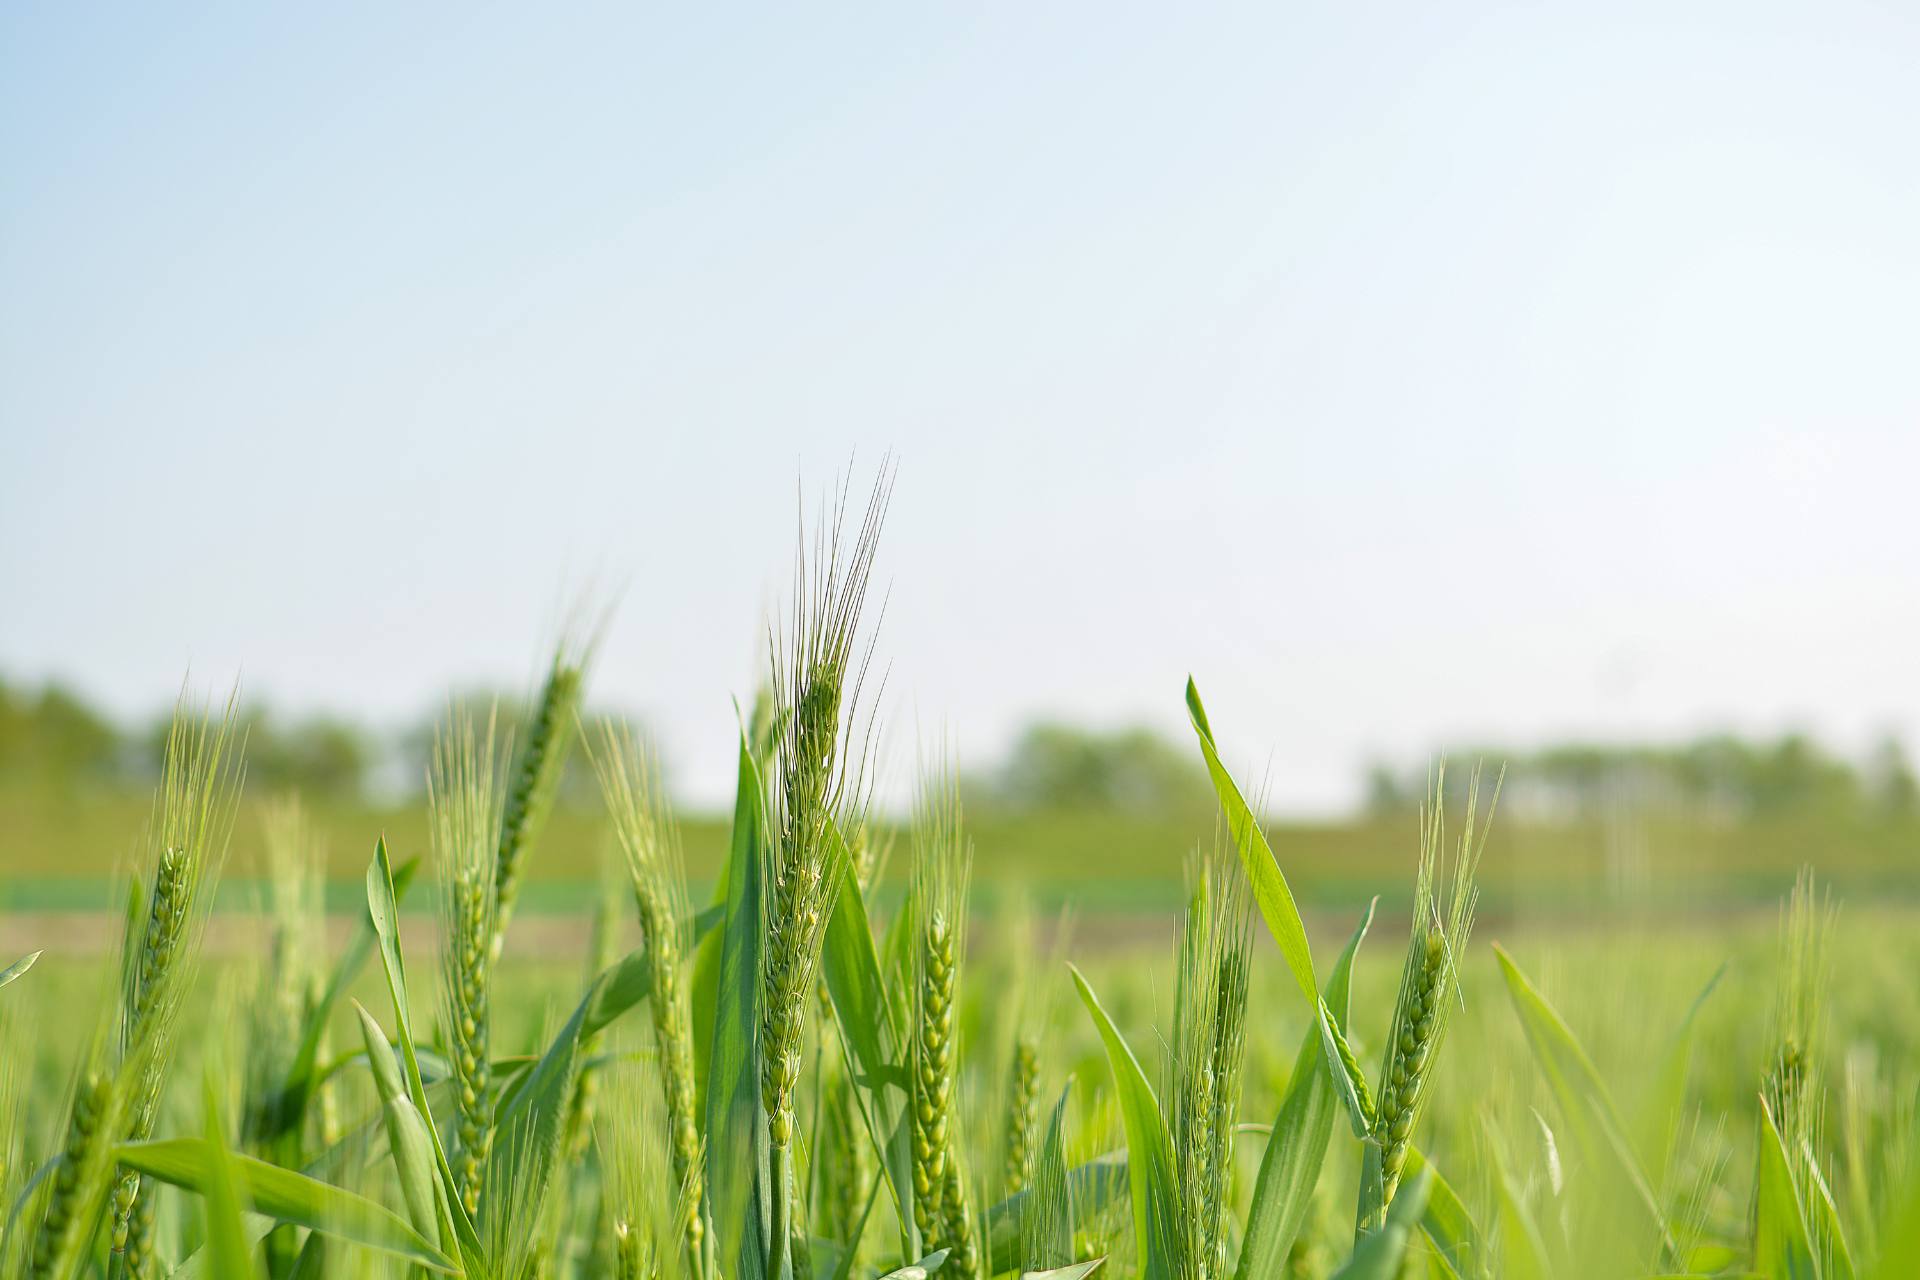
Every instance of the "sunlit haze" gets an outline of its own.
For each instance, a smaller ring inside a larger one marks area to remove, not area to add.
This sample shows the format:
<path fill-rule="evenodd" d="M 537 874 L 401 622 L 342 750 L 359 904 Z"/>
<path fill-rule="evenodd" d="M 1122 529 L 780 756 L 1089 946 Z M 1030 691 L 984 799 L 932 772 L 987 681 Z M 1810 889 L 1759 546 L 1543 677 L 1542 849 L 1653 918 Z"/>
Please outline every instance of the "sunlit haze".
<path fill-rule="evenodd" d="M 732 695 L 750 696 L 799 528 L 849 470 L 858 491 L 891 456 L 898 476 L 876 576 L 888 595 L 876 642 L 895 761 L 944 731 L 964 759 L 991 759 L 1034 717 L 1184 732 L 1183 681 L 1198 678 L 1229 756 L 1296 813 L 1350 805 L 1370 756 L 1410 760 L 1449 743 L 1807 726 L 1846 751 L 1919 726 L 1920 404 L 1920 7 L 1726 4 L 1282 6 L 1214 11 L 1082 5 L 759 9 L 410 6 L 6 6 L 0 42 L 0 675 L 63 678 L 126 717 L 165 705 L 186 670 L 293 711 L 327 709 L 388 725 L 420 716 L 455 685 L 525 685 L 572 600 L 614 601 L 593 692 L 652 726 L 688 799 L 713 805 L 733 779 Z"/>

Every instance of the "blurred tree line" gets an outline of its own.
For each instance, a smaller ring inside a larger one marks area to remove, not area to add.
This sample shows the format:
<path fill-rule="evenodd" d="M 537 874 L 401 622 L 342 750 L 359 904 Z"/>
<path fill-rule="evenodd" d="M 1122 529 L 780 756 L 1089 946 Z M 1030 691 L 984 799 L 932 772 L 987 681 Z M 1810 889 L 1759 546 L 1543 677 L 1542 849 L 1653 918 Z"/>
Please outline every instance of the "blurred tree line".
<path fill-rule="evenodd" d="M 1751 740 L 1719 733 L 1674 745 L 1576 743 L 1553 745 L 1524 753 L 1471 748 L 1446 753 L 1453 762 L 1505 762 L 1501 808 L 1537 818 L 1593 818 L 1620 807 L 1677 812 L 1729 822 L 1766 820 L 1790 816 L 1832 819 L 1904 820 L 1920 815 L 1920 784 L 1902 742 L 1889 734 L 1858 763 L 1832 753 L 1803 733 L 1791 732 L 1769 740 Z M 1366 809 L 1375 814 L 1403 813 L 1416 807 L 1430 786 L 1425 768 L 1401 770 L 1376 762 L 1367 773 Z M 1445 799 L 1451 808 L 1464 800 L 1471 765 L 1448 770 Z"/>
<path fill-rule="evenodd" d="M 422 793 L 440 709 L 396 733 L 380 733 L 342 718 L 325 715 L 287 717 L 260 703 L 244 705 L 238 718 L 246 739 L 249 786 L 280 790 L 293 789 L 326 801 L 411 796 Z M 158 777 L 171 710 L 157 712 L 146 723 L 130 728 L 119 725 L 66 686 L 52 682 L 29 688 L 0 679 L 0 780 L 21 779 L 54 786 L 87 783 L 149 786 Z M 502 753 L 506 751 L 525 711 L 524 698 L 469 690 L 448 703 L 484 724 L 492 714 Z M 562 788 L 571 795 L 591 791 L 590 770 L 579 752 L 574 752 Z"/>
<path fill-rule="evenodd" d="M 1759 821 L 1787 816 L 1855 820 L 1909 820 L 1920 816 L 1920 784 L 1902 743 L 1889 735 L 1859 762 L 1832 753 L 1802 733 L 1789 733 L 1767 741 L 1716 734 L 1676 745 L 1571 743 L 1522 752 L 1476 749 L 1449 751 L 1448 804 L 1462 803 L 1472 761 L 1507 766 L 1500 808 L 1515 816 L 1548 820 L 1600 818 L 1622 806 L 1641 811 L 1667 809 L 1725 821 Z M 1163 815 L 1212 812 L 1212 790 L 1194 750 L 1144 727 L 1093 730 L 1049 720 L 1028 726 L 998 763 L 962 777 L 968 806 L 1001 813 L 1073 810 Z M 250 784 L 337 800 L 411 798 L 421 793 L 436 726 L 449 705 L 483 721 L 492 713 L 503 752 L 524 715 L 525 697 L 471 689 L 398 731 L 381 733 L 330 715 L 286 717 L 258 703 L 243 709 Z M 132 730 L 117 724 L 68 687 L 52 682 L 30 687 L 0 680 L 0 780 L 147 785 L 157 776 L 167 717 L 164 711 Z M 1377 762 L 1365 774 L 1364 809 L 1374 816 L 1402 815 L 1417 807 L 1429 787 L 1426 767 L 1400 768 Z M 563 785 L 564 795 L 586 802 L 595 790 L 583 752 L 575 750 Z"/>
<path fill-rule="evenodd" d="M 1214 804 L 1212 789 L 1194 750 L 1172 743 L 1150 729 L 1135 727 L 1103 732 L 1055 722 L 1041 722 L 1027 727 L 998 766 L 963 778 L 963 792 L 969 804 L 1000 811 L 1089 810 L 1162 814 L 1189 811 L 1208 812 Z"/>

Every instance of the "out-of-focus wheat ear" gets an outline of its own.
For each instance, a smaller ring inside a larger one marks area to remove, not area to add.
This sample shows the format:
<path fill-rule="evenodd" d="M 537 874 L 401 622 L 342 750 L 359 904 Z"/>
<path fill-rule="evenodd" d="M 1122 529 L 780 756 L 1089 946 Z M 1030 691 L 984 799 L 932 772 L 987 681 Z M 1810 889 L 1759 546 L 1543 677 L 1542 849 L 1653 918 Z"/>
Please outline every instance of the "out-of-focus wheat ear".
<path fill-rule="evenodd" d="M 161 780 L 147 834 L 147 874 L 144 912 L 129 916 L 119 1037 L 123 1076 L 127 1078 L 126 1138 L 150 1138 L 170 1066 L 178 1011 L 197 964 L 202 935 L 227 852 L 243 774 L 236 687 L 218 712 L 210 703 L 194 703 L 184 693 L 176 703 L 165 744 Z M 112 1265 L 134 1276 L 144 1275 L 150 1248 L 152 1211 L 142 1212 L 142 1201 L 151 1197 L 138 1174 L 127 1172 L 115 1183 L 112 1200 Z"/>
<path fill-rule="evenodd" d="M 1829 944 L 1836 915 L 1830 900 L 1817 893 L 1811 868 L 1801 868 L 1780 921 L 1780 976 L 1776 992 L 1773 1028 L 1775 1051 L 1764 1078 L 1767 1101 L 1789 1151 L 1814 1134 L 1824 1092 L 1818 1073 L 1821 1060 L 1825 980 L 1827 976 Z"/>
<path fill-rule="evenodd" d="M 1228 1183 L 1244 1051 L 1251 945 L 1251 892 L 1224 832 L 1217 832 L 1211 847 L 1189 861 L 1190 893 L 1180 941 L 1166 1108 L 1184 1231 L 1175 1254 L 1184 1280 L 1206 1280 L 1219 1274 L 1225 1265 Z"/>
<path fill-rule="evenodd" d="M 688 1179 L 676 1183 L 671 1172 L 663 1104 L 659 1092 L 646 1081 L 640 1064 L 623 1061 L 617 1051 L 606 1081 L 606 1106 L 602 1107 L 596 1129 L 603 1173 L 602 1186 L 605 1214 L 612 1233 L 616 1275 L 655 1280 L 662 1276 L 699 1275 L 698 1265 L 686 1263 L 683 1247 L 686 1236 L 685 1222 L 696 1206 L 692 1186 L 701 1176 L 698 1164 Z"/>
<path fill-rule="evenodd" d="M 618 958 L 616 943 L 624 896 L 624 867 L 603 852 L 598 888 L 591 919 L 583 984 L 590 983 Z M 575 1161 L 585 1158 L 591 1145 L 593 1111 L 599 1090 L 601 1069 L 597 1061 L 605 1035 L 604 1030 L 582 1040 L 581 1055 L 584 1061 L 574 1081 L 566 1130 L 565 1148 Z"/>
<path fill-rule="evenodd" d="M 1804 1206 L 1826 1197 L 1816 1153 L 1824 1147 L 1826 1087 L 1822 1069 L 1825 1059 L 1824 1015 L 1827 1002 L 1826 987 L 1830 969 L 1830 943 L 1838 915 L 1830 896 L 1818 891 L 1811 867 L 1801 868 L 1782 915 L 1780 939 L 1780 975 L 1776 989 L 1773 1033 L 1775 1048 L 1763 1078 L 1763 1093 L 1781 1138 L 1795 1190 Z M 1841 1248 L 1827 1215 L 1808 1213 L 1810 1244 L 1825 1261 Z"/>
<path fill-rule="evenodd" d="M 1008 1096 L 1008 1127 L 1004 1176 L 1005 1194 L 1011 1196 L 1026 1189 L 1036 1148 L 1038 1119 L 1039 1085 L 1038 1048 L 1032 1036 L 1021 1035 L 1013 1046 Z"/>
<path fill-rule="evenodd" d="M 74 1271 L 87 1243 L 80 1238 L 91 1218 L 86 1206 L 88 1186 L 100 1164 L 98 1149 L 112 1142 L 110 1111 L 112 1083 L 109 1076 L 92 1068 L 75 1089 L 65 1138 L 34 1247 L 30 1274 L 38 1280 L 68 1275 Z"/>
<path fill-rule="evenodd" d="M 1450 860 L 1445 853 L 1444 764 L 1436 771 L 1422 818 L 1422 846 L 1415 894 L 1413 926 L 1381 1073 L 1373 1137 L 1381 1149 L 1382 1196 L 1376 1218 L 1390 1204 L 1402 1176 L 1413 1132 L 1429 1091 L 1433 1067 L 1453 1006 L 1459 999 L 1458 965 L 1469 941 L 1478 897 L 1477 872 L 1496 804 L 1489 803 L 1485 821 L 1479 820 L 1480 770 L 1470 776 L 1464 819 L 1456 852 Z M 1497 802 L 1499 784 L 1497 780 L 1492 801 Z M 1361 1224 L 1371 1231 L 1378 1222 Z"/>
<path fill-rule="evenodd" d="M 684 1217 L 687 1255 L 693 1266 L 704 1252 L 705 1219 L 694 1171 L 700 1164 L 701 1146 L 694 1109 L 696 1097 L 688 961 L 691 940 L 686 930 L 690 912 L 681 839 L 655 763 L 626 727 L 607 719 L 589 739 L 589 751 L 624 859 L 649 961 L 649 1009 L 661 1065 L 660 1076 L 673 1172 L 677 1184 L 692 1188 L 692 1201 Z"/>
<path fill-rule="evenodd" d="M 429 779 L 430 843 L 442 884 L 442 998 L 444 1030 L 451 1064 L 458 1146 L 452 1162 L 459 1195 L 469 1217 L 478 1215 L 493 1137 L 490 1049 L 492 941 L 496 934 L 495 837 L 501 821 L 494 717 L 480 727 L 464 712 L 455 711 L 437 736 Z"/>
<path fill-rule="evenodd" d="M 35 1280 L 69 1280 L 82 1274 L 93 1256 L 96 1231 L 109 1207 L 116 1180 L 113 1147 L 129 1131 L 137 1098 L 157 1043 L 151 1032 L 120 1051 L 117 1068 L 109 1064 L 114 1055 L 110 1033 L 104 1025 L 96 1031 L 76 1073 L 66 1109 L 67 1122 L 56 1165 L 35 1194 L 40 1217 L 26 1261 L 28 1274 Z M 124 1266 L 123 1259 L 108 1265 Z"/>
<path fill-rule="evenodd" d="M 558 645 L 522 735 L 509 774 L 509 783 L 498 829 L 498 842 L 493 875 L 492 933 L 489 942 L 490 956 L 498 957 L 520 890 L 526 857 L 545 825 L 557 794 L 576 731 L 584 684 L 594 644 L 569 636 Z"/>

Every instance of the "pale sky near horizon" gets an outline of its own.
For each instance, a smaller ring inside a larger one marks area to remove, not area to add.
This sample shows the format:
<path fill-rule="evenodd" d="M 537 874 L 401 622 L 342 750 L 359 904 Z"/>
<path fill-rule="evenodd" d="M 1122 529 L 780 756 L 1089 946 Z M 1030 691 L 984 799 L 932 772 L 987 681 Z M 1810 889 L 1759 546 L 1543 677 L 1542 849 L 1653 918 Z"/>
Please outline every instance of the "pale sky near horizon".
<path fill-rule="evenodd" d="M 723 796 L 731 772 L 732 695 L 750 691 L 763 616 L 788 583 L 797 486 L 817 496 L 852 459 L 858 484 L 890 450 L 899 474 L 877 576 L 890 595 L 878 642 L 896 762 L 943 725 L 965 759 L 988 759 L 1033 715 L 1185 731 L 1181 683 L 1196 674 L 1232 761 L 1265 778 L 1277 808 L 1323 810 L 1351 801 L 1369 753 L 1411 758 L 1448 740 L 1807 727 L 1846 747 L 1920 727 L 1920 515 L 1920 5 L 1722 3 L 1582 5 L 932 6 L 6 6 L 0 37 L 0 674 L 66 677 L 127 715 L 163 705 L 188 667 L 286 708 L 411 718 L 454 685 L 526 681 L 571 592 L 590 582 L 622 587 L 595 687 L 650 722 L 693 801 Z"/>

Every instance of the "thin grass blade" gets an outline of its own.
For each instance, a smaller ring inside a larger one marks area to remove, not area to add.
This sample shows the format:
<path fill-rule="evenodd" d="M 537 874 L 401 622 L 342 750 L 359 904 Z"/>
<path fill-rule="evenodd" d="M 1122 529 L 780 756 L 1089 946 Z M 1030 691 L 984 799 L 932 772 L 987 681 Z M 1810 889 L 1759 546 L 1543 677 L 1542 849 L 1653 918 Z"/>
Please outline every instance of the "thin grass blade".
<path fill-rule="evenodd" d="M 1238 1280 L 1254 1280 L 1280 1274 L 1311 1204 L 1331 1137 L 1335 1114 L 1340 1110 L 1320 1028 L 1309 1029 L 1297 1053 L 1286 1096 L 1275 1119 L 1256 1180 L 1237 1271 Z M 1322 1004 L 1342 1026 L 1350 1015 L 1350 983 L 1353 962 L 1373 920 L 1377 900 L 1369 906 L 1331 972 Z"/>
<path fill-rule="evenodd" d="M 1190 678 L 1186 688 L 1186 700 L 1191 720 L 1229 828 L 1229 832 L 1244 865 L 1259 909 L 1309 1005 L 1317 1004 L 1319 992 L 1306 931 L 1293 896 L 1264 833 L 1241 792 L 1219 757 L 1209 722 L 1194 681 Z"/>
<path fill-rule="evenodd" d="M 1753 1254 L 1756 1269 L 1776 1280 L 1820 1280 L 1800 1198 L 1795 1188 L 1784 1144 L 1763 1096 L 1761 1103 L 1762 1120 L 1757 1155 Z"/>
<path fill-rule="evenodd" d="M 1137 1060 L 1079 969 L 1069 964 L 1071 975 L 1102 1039 L 1117 1088 L 1128 1145 L 1128 1166 L 1141 1280 L 1173 1280 L 1177 1273 L 1178 1199 L 1174 1181 L 1170 1138 L 1155 1094 Z"/>

